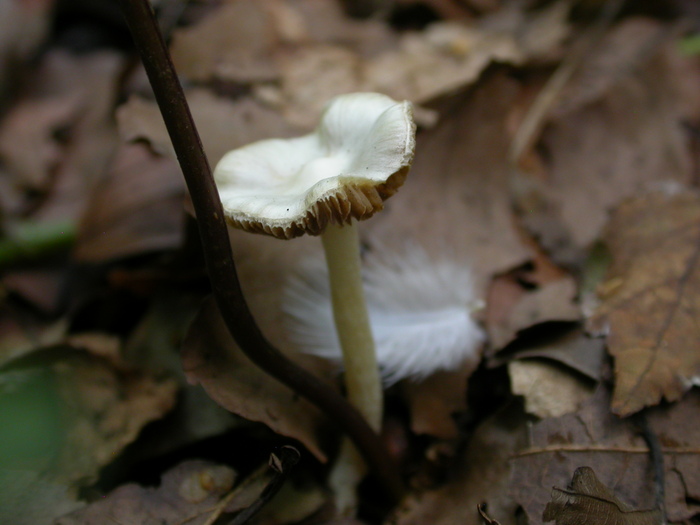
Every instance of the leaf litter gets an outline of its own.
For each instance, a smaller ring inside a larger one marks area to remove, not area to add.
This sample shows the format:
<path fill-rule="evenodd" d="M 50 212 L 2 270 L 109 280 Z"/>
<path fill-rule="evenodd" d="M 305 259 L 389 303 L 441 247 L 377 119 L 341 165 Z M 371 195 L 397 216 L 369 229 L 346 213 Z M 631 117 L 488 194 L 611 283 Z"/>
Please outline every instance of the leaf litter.
<path fill-rule="evenodd" d="M 697 474 L 697 353 L 694 348 L 695 176 L 689 132 L 700 120 L 698 60 L 676 52 L 685 11 L 674 21 L 627 7 L 579 64 L 518 163 L 515 178 L 509 152 L 525 113 L 547 79 L 572 52 L 585 26 L 569 2 L 543 2 L 538 9 L 500 2 L 424 2 L 385 2 L 392 17 L 349 18 L 335 0 L 238 0 L 183 9 L 183 26 L 174 28 L 170 45 L 212 165 L 226 150 L 261 138 L 293 136 L 307 131 L 330 96 L 358 90 L 376 90 L 415 102 L 420 125 L 417 156 L 408 182 L 382 213 L 361 227 L 366 252 L 395 258 L 412 246 L 471 272 L 483 309 L 476 314 L 489 335 L 483 350 L 460 368 L 389 389 L 386 437 L 413 490 L 387 520 L 392 523 L 482 523 L 476 505 L 488 502 L 488 514 L 504 525 L 543 517 L 562 524 L 584 519 L 578 503 L 591 494 L 622 511 L 650 507 L 654 474 L 647 448 L 631 420 L 617 418 L 643 410 L 663 446 L 668 521 L 689 522 L 700 512 Z M 0 503 L 0 511 L 55 506 L 47 515 L 25 512 L 26 523 L 47 523 L 81 504 L 87 507 L 54 523 L 121 521 L 203 522 L 233 483 L 233 465 L 248 454 L 235 448 L 241 435 L 264 426 L 305 446 L 318 459 L 332 458 L 337 444 L 332 426 L 311 406 L 258 371 L 240 353 L 223 328 L 217 309 L 209 299 L 185 330 L 207 288 L 183 206 L 184 189 L 160 116 L 124 51 L 90 52 L 82 57 L 60 50 L 50 34 L 36 62 L 22 64 L 30 90 L 16 95 L 0 86 L 4 112 L 0 121 L 0 215 L 3 231 L 24 220 L 51 221 L 66 218 L 80 225 L 74 248 L 3 273 L 0 334 L 4 378 L 35 405 L 34 431 L 64 439 L 9 441 L 2 458 L 27 461 L 17 479 L 38 479 L 35 497 Z M 329 383 L 338 384 L 334 367 L 298 352 L 286 329 L 283 288 L 299 266 L 322 255 L 316 238 L 284 242 L 231 231 L 242 287 L 267 338 Z M 259 517 L 262 523 L 335 520 L 318 472 L 312 489 L 288 485 L 286 500 Z M 230 476 L 225 484 L 184 499 L 176 481 L 209 470 Z M 590 249 L 605 244 L 610 256 L 604 282 L 590 272 Z M 35 49 L 38 31 L 26 37 L 6 32 L 1 51 L 15 45 Z M 118 474 L 130 456 L 151 467 L 149 476 Z M 380 522 L 366 493 L 360 521 Z M 186 386 L 174 350 L 184 342 L 182 366 L 189 380 L 204 387 Z M 52 412 L 55 405 L 75 423 L 62 429 Z M 420 22 L 409 31 L 399 26 L 405 12 Z M 21 403 L 3 390 L 0 406 Z M 51 397 L 49 385 L 60 385 L 60 395 Z M 217 413 L 207 395 L 226 409 Z M 303 471 L 325 468 L 301 463 Z M 122 137 L 115 137 L 114 114 Z"/>

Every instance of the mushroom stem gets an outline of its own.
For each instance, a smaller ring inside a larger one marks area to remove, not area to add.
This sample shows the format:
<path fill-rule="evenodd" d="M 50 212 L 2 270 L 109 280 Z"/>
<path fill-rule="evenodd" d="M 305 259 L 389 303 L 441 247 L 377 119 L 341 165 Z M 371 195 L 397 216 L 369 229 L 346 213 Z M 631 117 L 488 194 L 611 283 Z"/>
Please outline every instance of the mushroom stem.
<path fill-rule="evenodd" d="M 328 267 L 333 311 L 336 328 L 343 355 L 345 371 L 345 382 L 349 400 L 365 417 L 371 427 L 376 431 L 381 429 L 383 399 L 381 381 L 365 298 L 361 273 L 359 234 L 356 222 L 346 225 L 330 224 L 321 235 Z"/>

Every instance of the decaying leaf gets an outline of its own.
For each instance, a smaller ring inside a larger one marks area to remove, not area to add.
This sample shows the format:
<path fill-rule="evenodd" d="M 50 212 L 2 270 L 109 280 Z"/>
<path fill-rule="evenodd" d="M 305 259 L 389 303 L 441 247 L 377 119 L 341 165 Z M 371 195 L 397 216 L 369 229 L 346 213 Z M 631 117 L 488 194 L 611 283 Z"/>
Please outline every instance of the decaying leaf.
<path fill-rule="evenodd" d="M 508 365 L 508 371 L 511 381 L 511 389 L 514 394 L 524 396 L 526 411 L 541 418 L 557 417 L 577 410 L 581 403 L 591 396 L 594 390 L 594 384 L 574 375 L 570 370 L 553 363 L 537 359 L 512 360 Z"/>
<path fill-rule="evenodd" d="M 516 4 L 496 11 L 483 19 L 469 23 L 435 22 L 424 31 L 406 33 L 397 37 L 387 26 L 373 21 L 355 21 L 341 15 L 338 6 L 330 7 L 318 2 L 285 3 L 280 1 L 255 2 L 246 0 L 224 5 L 192 27 L 177 31 L 173 44 L 174 59 L 184 74 L 195 80 L 219 79 L 253 85 L 253 91 L 258 99 L 278 107 L 292 125 L 306 129 L 314 126 L 325 103 L 336 95 L 356 91 L 378 91 L 399 99 L 407 99 L 419 104 L 472 84 L 492 62 L 521 63 L 557 54 L 558 47 L 569 31 L 565 20 L 568 10 L 568 2 L 558 2 L 540 12 L 528 12 Z"/>
<path fill-rule="evenodd" d="M 95 262 L 131 256 L 151 251 L 170 249 L 180 246 L 183 237 L 184 215 L 183 203 L 184 187 L 180 171 L 173 159 L 161 157 L 154 154 L 143 144 L 124 145 L 118 152 L 107 174 L 94 191 L 90 202 L 81 219 L 74 255 L 77 260 Z"/>
<path fill-rule="evenodd" d="M 318 458 L 325 460 L 325 455 L 318 442 L 318 434 L 321 417 L 317 409 L 252 363 L 242 352 L 233 341 L 214 301 L 209 298 L 193 322 L 183 345 L 183 367 L 190 382 L 201 384 L 211 398 L 225 408 L 250 420 L 263 422 L 276 432 L 299 440 Z M 298 356 L 308 364 L 314 362 L 313 358 Z"/>
<path fill-rule="evenodd" d="M 473 360 L 457 370 L 437 372 L 423 381 L 417 383 L 407 382 L 402 385 L 403 394 L 411 408 L 411 430 L 417 435 L 428 435 L 445 439 L 457 438 L 458 430 L 455 424 L 455 415 L 462 413 L 467 409 L 467 399 L 464 393 L 470 377 L 474 371 L 478 361 Z"/>
<path fill-rule="evenodd" d="M 612 404 L 613 412 L 625 416 L 664 400 L 676 401 L 694 384 L 700 383 L 700 354 L 696 345 L 700 335 L 696 314 L 700 306 L 700 194 L 689 190 L 680 192 L 656 192 L 628 201 L 617 209 L 607 228 L 606 240 L 613 258 L 607 281 L 601 287 L 601 303 L 591 322 L 591 328 L 606 331 L 609 351 L 615 359 L 615 389 Z"/>
<path fill-rule="evenodd" d="M 235 471 L 228 467 L 198 460 L 192 460 L 180 464 L 163 475 L 160 486 L 156 488 L 144 487 L 134 484 L 125 485 L 117 489 L 104 498 L 84 508 L 56 520 L 55 525 L 88 525 L 96 523 L 143 524 L 156 523 L 167 525 L 178 525 L 184 523 L 195 525 L 203 525 L 221 496 L 231 489 L 236 477 Z"/>
<path fill-rule="evenodd" d="M 581 318 L 580 309 L 576 302 L 577 287 L 573 277 L 554 265 L 544 254 L 534 249 L 533 260 L 526 265 L 496 276 L 490 284 L 485 315 L 485 322 L 489 335 L 489 349 L 487 353 L 490 357 L 515 339 L 521 331 L 541 323 L 575 321 Z"/>
<path fill-rule="evenodd" d="M 3 497 L 0 501 L 0 523 L 16 525 L 47 525 L 53 523 L 54 519 L 85 505 L 70 493 L 67 485 L 57 483 L 40 474 L 28 470 L 0 469 L 0 493 Z"/>
<path fill-rule="evenodd" d="M 557 525 L 582 525 L 588 523 L 603 523 L 611 525 L 660 525 L 662 521 L 660 509 L 642 510 L 633 510 L 616 498 L 613 491 L 600 482 L 591 468 L 587 467 L 580 467 L 575 471 L 571 482 L 567 489 L 553 488 L 552 493 L 552 501 L 548 503 L 543 514 L 543 522 L 555 521 Z"/>
<path fill-rule="evenodd" d="M 278 112 L 268 108 L 251 98 L 245 97 L 234 103 L 227 99 L 219 97 L 204 89 L 193 89 L 187 92 L 188 102 L 200 135 L 209 163 L 213 168 L 226 152 L 254 141 L 269 138 L 282 138 L 299 134 L 301 130 L 287 123 Z M 175 155 L 160 112 L 156 104 L 137 97 L 133 97 L 117 110 L 117 117 L 122 138 L 127 141 L 146 139 L 157 153 L 169 156 L 174 159 Z"/>
<path fill-rule="evenodd" d="M 501 352 L 488 361 L 490 366 L 497 366 L 515 359 L 523 359 L 536 358 L 553 361 L 573 370 L 582 376 L 593 381 L 599 381 L 602 375 L 602 371 L 605 354 L 605 342 L 603 338 L 589 337 L 579 323 L 555 323 L 537 324 L 521 332 L 519 338 Z"/>
<path fill-rule="evenodd" d="M 16 105 L 5 117 L 0 128 L 0 156 L 15 180 L 15 185 L 36 190 L 45 190 L 48 184 L 51 170 L 55 170 L 63 158 L 64 152 L 56 136 L 57 132 L 70 126 L 77 117 L 80 106 L 80 100 L 77 94 L 38 100 L 28 100 Z"/>
<path fill-rule="evenodd" d="M 62 483 L 79 485 L 91 482 L 102 468 L 136 438 L 145 424 L 161 417 L 171 409 L 175 401 L 176 385 L 174 381 L 135 371 L 122 363 L 118 353 L 118 344 L 113 338 L 88 334 L 65 341 L 62 345 L 36 351 L 6 365 L 1 375 L 3 419 L 6 423 L 0 436 L 2 442 L 0 463 L 6 467 L 17 468 L 23 467 L 50 474 L 52 479 Z"/>
<path fill-rule="evenodd" d="M 341 93 L 352 91 L 376 91 L 385 93 L 398 100 L 407 99 L 418 105 L 471 85 L 492 62 L 499 62 L 520 64 L 542 56 L 542 48 L 551 51 L 562 40 L 568 31 L 565 21 L 567 7 L 564 1 L 540 13 L 527 14 L 515 5 L 512 9 L 502 9 L 477 23 L 436 22 L 420 33 L 407 33 L 401 36 L 396 47 L 366 59 L 346 48 L 326 45 L 306 48 L 298 53 L 281 56 L 281 87 L 279 98 L 290 121 L 298 125 L 308 125 L 315 120 L 328 99 Z M 309 83 L 307 78 L 315 78 L 315 82 Z"/>
<path fill-rule="evenodd" d="M 692 167 L 684 133 L 678 122 L 695 117 L 689 113 L 687 99 L 675 79 L 685 77 L 689 66 L 678 59 L 677 52 L 668 38 L 668 27 L 647 19 L 633 18 L 618 25 L 583 63 L 580 76 L 575 76 L 542 136 L 541 146 L 546 153 L 546 167 L 539 181 L 534 174 L 529 182 L 518 181 L 522 185 L 534 184 L 539 189 L 521 201 L 525 225 L 537 235 L 556 260 L 577 265 L 582 251 L 599 237 L 611 208 L 646 188 L 674 182 L 686 183 L 690 181 Z"/>
<path fill-rule="evenodd" d="M 192 80 L 199 81 L 215 77 L 243 82 L 271 80 L 275 77 L 274 65 L 271 60 L 270 52 L 281 39 L 277 35 L 283 30 L 272 15 L 271 2 L 263 2 L 255 0 L 244 0 L 224 4 L 193 27 L 181 29 L 175 32 L 171 49 L 172 56 L 178 72 L 185 75 Z M 273 3 L 285 5 L 281 1 Z"/>
<path fill-rule="evenodd" d="M 595 384 L 600 380 L 605 356 L 605 344 L 603 339 L 588 337 L 579 323 L 563 322 L 548 322 L 534 325 L 520 332 L 517 339 L 500 352 L 488 360 L 489 366 L 496 366 L 506 363 L 511 381 L 511 389 L 514 394 L 524 396 L 527 411 L 542 418 L 559 416 L 577 410 L 582 402 L 590 397 L 595 388 Z"/>
<path fill-rule="evenodd" d="M 407 498 L 388 523 L 395 525 L 450 525 L 458 523 L 465 525 L 480 525 L 482 521 L 477 511 L 477 504 L 487 501 L 490 514 L 500 519 L 509 516 L 513 519 L 500 521 L 504 524 L 514 523 L 514 516 L 517 505 L 507 490 L 510 470 L 509 458 L 520 450 L 525 443 L 525 415 L 516 403 L 491 416 L 478 427 L 468 445 L 452 462 L 454 470 L 444 485 L 437 488 L 416 493 Z"/>
<path fill-rule="evenodd" d="M 50 14 L 54 5 L 54 0 L 40 0 L 31 2 L 21 1 L 5 1 L 0 4 L 0 104 L 4 104 L 6 96 L 11 93 L 11 88 L 16 88 L 15 83 L 20 83 L 21 74 L 18 74 L 18 65 L 23 64 L 35 51 L 45 38 L 51 24 Z"/>
<path fill-rule="evenodd" d="M 549 418 L 533 424 L 529 433 L 530 445 L 514 456 L 510 490 L 512 495 L 522 506 L 531 522 L 537 522 L 548 502 L 547 497 L 551 487 L 564 485 L 574 470 L 582 465 L 589 465 L 605 485 L 613 489 L 619 498 L 635 508 L 648 508 L 654 500 L 654 473 L 648 448 L 633 420 L 618 418 L 609 412 L 609 394 L 600 386 L 598 392 L 584 403 L 578 412 L 557 418 Z M 697 414 L 700 409 L 700 393 L 694 391 L 674 405 L 649 409 L 647 415 L 651 430 L 661 443 L 665 466 L 666 498 L 665 504 L 669 522 L 688 520 L 700 512 L 700 507 L 695 503 L 700 490 L 700 457 L 699 450 L 700 429 Z"/>

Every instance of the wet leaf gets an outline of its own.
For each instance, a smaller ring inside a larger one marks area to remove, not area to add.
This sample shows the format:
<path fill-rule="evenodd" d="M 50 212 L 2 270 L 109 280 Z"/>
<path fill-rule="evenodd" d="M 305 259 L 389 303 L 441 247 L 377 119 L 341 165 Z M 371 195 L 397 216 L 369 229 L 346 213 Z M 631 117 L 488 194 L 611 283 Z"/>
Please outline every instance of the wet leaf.
<path fill-rule="evenodd" d="M 548 503 L 543 514 L 543 522 L 555 521 L 557 525 L 584 525 L 588 523 L 603 523 L 611 525 L 659 525 L 662 521 L 661 513 L 658 509 L 644 510 L 633 510 L 617 499 L 612 491 L 598 480 L 593 470 L 588 467 L 580 467 L 575 471 L 571 482 L 567 489 L 553 488 L 552 493 L 552 501 Z"/>
<path fill-rule="evenodd" d="M 700 307 L 700 195 L 693 191 L 652 193 L 626 202 L 617 209 L 607 229 L 606 240 L 613 258 L 607 282 L 601 285 L 601 303 L 591 322 L 592 328 L 606 331 L 609 351 L 615 359 L 615 389 L 612 404 L 613 412 L 625 416 L 665 400 L 676 401 L 694 384 L 700 381 L 700 353 L 696 350 L 699 333 L 696 313 Z"/>

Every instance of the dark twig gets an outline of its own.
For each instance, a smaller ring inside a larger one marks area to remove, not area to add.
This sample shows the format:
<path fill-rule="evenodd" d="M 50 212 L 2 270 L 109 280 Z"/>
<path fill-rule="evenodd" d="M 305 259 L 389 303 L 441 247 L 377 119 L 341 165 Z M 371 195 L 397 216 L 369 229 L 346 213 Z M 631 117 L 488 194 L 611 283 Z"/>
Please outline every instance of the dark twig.
<path fill-rule="evenodd" d="M 477 507 L 478 512 L 483 521 L 487 525 L 500 525 L 500 523 L 494 519 L 491 518 L 487 513 L 487 503 L 479 503 Z"/>
<path fill-rule="evenodd" d="M 276 453 L 272 453 L 270 457 L 269 464 L 270 468 L 276 472 L 272 480 L 265 487 L 258 498 L 249 506 L 244 509 L 232 520 L 226 525 L 242 525 L 247 522 L 254 516 L 275 496 L 282 486 L 288 474 L 290 469 L 296 465 L 300 458 L 300 454 L 294 447 L 288 446 L 283 446 Z"/>
<path fill-rule="evenodd" d="M 397 501 L 403 492 L 403 484 L 396 468 L 378 438 L 360 414 L 337 392 L 285 357 L 261 333 L 243 297 L 233 258 L 223 211 L 216 186 L 183 92 L 153 12 L 147 0 L 120 0 L 121 6 L 147 73 L 175 150 L 189 190 L 196 215 L 210 281 L 220 310 L 230 332 L 242 350 L 255 364 L 317 406 L 351 438 L 372 471 L 383 484 L 392 498 Z"/>
<path fill-rule="evenodd" d="M 658 437 L 650 425 L 645 410 L 636 414 L 635 418 L 641 434 L 647 444 L 654 474 L 655 494 L 657 505 L 661 513 L 663 525 L 668 524 L 665 503 L 665 471 L 663 451 Z"/>

